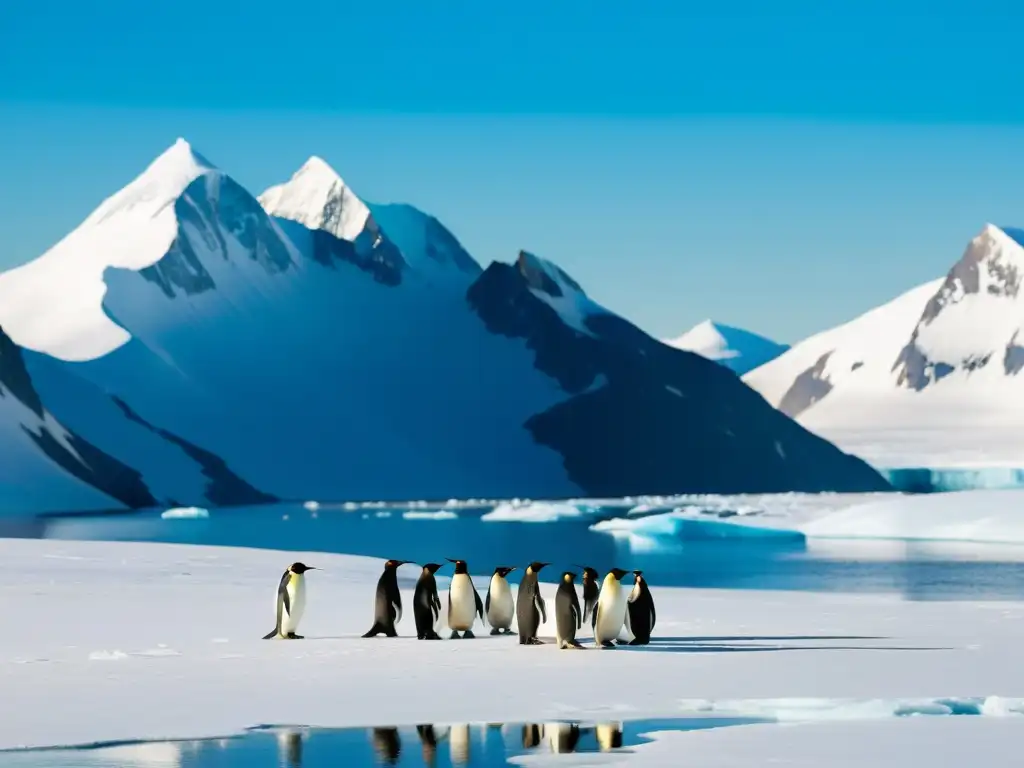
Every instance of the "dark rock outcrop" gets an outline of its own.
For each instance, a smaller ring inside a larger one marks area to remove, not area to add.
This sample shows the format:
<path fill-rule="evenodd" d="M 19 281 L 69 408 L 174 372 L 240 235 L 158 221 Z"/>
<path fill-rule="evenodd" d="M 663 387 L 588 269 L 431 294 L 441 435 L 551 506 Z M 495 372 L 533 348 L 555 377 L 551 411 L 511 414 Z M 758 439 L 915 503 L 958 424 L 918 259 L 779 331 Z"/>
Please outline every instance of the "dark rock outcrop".
<path fill-rule="evenodd" d="M 562 321 L 554 308 L 533 293 L 538 289 L 550 294 L 551 277 L 521 258 L 516 265 L 492 263 L 469 289 L 467 300 L 491 332 L 523 339 L 535 355 L 535 366 L 556 381 L 569 393 L 565 401 L 529 419 L 526 425 L 537 442 L 560 452 L 569 475 L 590 496 L 616 496 L 640 494 L 891 490 L 884 478 L 864 462 L 811 433 L 774 408 L 728 370 L 697 355 L 665 346 L 615 314 L 591 313 L 585 323 L 591 334 L 581 334 Z"/>

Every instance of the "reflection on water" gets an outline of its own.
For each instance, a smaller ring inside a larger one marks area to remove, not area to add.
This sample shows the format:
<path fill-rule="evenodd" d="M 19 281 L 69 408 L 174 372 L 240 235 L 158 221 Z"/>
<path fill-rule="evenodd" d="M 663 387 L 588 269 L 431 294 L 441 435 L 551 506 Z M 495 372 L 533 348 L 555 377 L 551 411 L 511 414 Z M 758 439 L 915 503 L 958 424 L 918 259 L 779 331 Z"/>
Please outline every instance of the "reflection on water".
<path fill-rule="evenodd" d="M 78 749 L 68 748 L 1 753 L 0 760 L 5 768 L 211 768 L 245 768 L 275 765 L 279 768 L 327 768 L 342 765 L 353 768 L 377 766 L 424 766 L 428 768 L 496 768 L 511 765 L 508 759 L 525 754 L 603 752 L 627 748 L 646 741 L 642 734 L 663 730 L 693 730 L 741 725 L 762 721 L 750 718 L 701 717 L 600 723 L 562 722 L 511 724 L 482 724 L 474 729 L 469 723 L 449 724 L 425 724 L 412 727 L 383 726 L 366 729 L 332 729 L 262 726 L 228 739 L 173 742 L 154 742 Z"/>

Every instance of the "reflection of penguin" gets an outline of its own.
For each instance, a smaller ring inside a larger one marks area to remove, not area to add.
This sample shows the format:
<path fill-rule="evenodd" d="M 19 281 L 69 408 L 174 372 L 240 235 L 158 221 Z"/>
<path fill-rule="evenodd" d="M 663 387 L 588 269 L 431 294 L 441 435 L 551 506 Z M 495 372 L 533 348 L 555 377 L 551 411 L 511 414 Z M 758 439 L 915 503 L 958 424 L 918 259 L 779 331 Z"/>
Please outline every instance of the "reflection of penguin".
<path fill-rule="evenodd" d="M 281 577 L 276 597 L 276 622 L 275 629 L 263 637 L 263 639 L 281 638 L 288 639 L 303 639 L 295 633 L 304 612 L 306 597 L 305 572 L 316 568 L 307 566 L 300 562 L 296 562 L 289 566 Z"/>
<path fill-rule="evenodd" d="M 470 758 L 470 733 L 468 724 L 454 724 L 450 726 L 449 735 L 449 749 L 451 761 L 453 765 L 464 765 L 468 763 Z"/>
<path fill-rule="evenodd" d="M 517 626 L 520 644 L 539 645 L 544 643 L 536 637 L 540 624 L 547 621 L 545 603 L 539 589 L 538 578 L 539 571 L 550 563 L 545 563 L 534 561 L 527 568 L 517 594 L 516 609 Z"/>
<path fill-rule="evenodd" d="M 601 751 L 606 751 L 621 748 L 623 741 L 623 736 L 621 723 L 607 723 L 596 725 L 596 737 Z"/>
<path fill-rule="evenodd" d="M 429 768 L 434 768 L 436 763 L 437 741 L 435 730 L 433 725 L 428 724 L 424 725 L 417 725 L 416 729 L 421 741 L 422 755 L 424 763 Z"/>
<path fill-rule="evenodd" d="M 629 645 L 644 645 L 649 643 L 656 619 L 656 615 L 653 597 L 646 582 L 640 570 L 634 570 L 635 584 L 627 602 L 627 611 L 630 631 L 633 637 Z"/>
<path fill-rule="evenodd" d="M 583 614 L 582 618 L 583 622 L 589 622 L 593 628 L 593 625 L 599 593 L 598 581 L 599 575 L 595 568 L 586 566 L 576 565 L 574 566 L 582 569 L 583 601 Z"/>
<path fill-rule="evenodd" d="M 302 768 L 302 757 L 303 741 L 301 732 L 294 730 L 287 730 L 276 733 L 278 745 L 278 758 L 280 768 Z"/>
<path fill-rule="evenodd" d="M 559 649 L 582 649 L 581 644 L 575 639 L 577 630 L 582 626 L 582 616 L 574 581 L 576 574 L 568 571 L 562 574 L 562 580 L 556 592 L 555 603 L 556 642 Z"/>
<path fill-rule="evenodd" d="M 394 765 L 398 763 L 401 751 L 401 742 L 398 729 L 394 727 L 372 728 L 372 743 L 381 763 L 388 765 Z"/>
<path fill-rule="evenodd" d="M 596 610 L 594 633 L 595 642 L 604 647 L 613 647 L 613 642 L 619 635 L 625 623 L 627 614 L 627 601 L 622 588 L 621 579 L 628 572 L 619 568 L 613 568 L 606 576 L 603 582 Z"/>
<path fill-rule="evenodd" d="M 449 562 L 455 563 L 455 573 L 451 580 L 449 587 L 448 614 L 447 624 L 452 631 L 451 639 L 459 639 L 458 631 L 463 631 L 462 638 L 471 638 L 475 637 L 471 630 L 477 614 L 483 620 L 483 604 L 468 572 L 466 561 L 447 558 Z"/>
<path fill-rule="evenodd" d="M 418 639 L 437 640 L 441 639 L 440 635 L 435 631 L 441 608 L 441 602 L 438 595 L 436 581 L 434 574 L 442 565 L 434 563 L 428 563 L 423 566 L 421 574 L 416 584 L 413 601 L 414 616 Z"/>
<path fill-rule="evenodd" d="M 397 637 L 397 632 L 394 625 L 400 621 L 402 614 L 401 596 L 397 580 L 397 568 L 411 561 L 389 560 L 384 563 L 384 570 L 378 581 L 375 596 L 375 605 L 374 624 L 362 637 L 366 638 L 373 637 L 382 633 L 389 637 Z"/>
<path fill-rule="evenodd" d="M 495 570 L 491 578 L 485 600 L 485 609 L 488 622 L 492 628 L 490 635 L 507 634 L 512 634 L 511 625 L 515 612 L 515 608 L 510 585 L 505 577 L 516 568 L 499 566 Z"/>
<path fill-rule="evenodd" d="M 574 752 L 580 740 L 581 733 L 578 723 L 550 723 L 545 725 L 545 732 L 552 752 L 561 754 Z"/>
<path fill-rule="evenodd" d="M 539 724 L 524 724 L 522 727 L 522 747 L 529 749 L 538 746 L 541 740 L 541 729 Z"/>

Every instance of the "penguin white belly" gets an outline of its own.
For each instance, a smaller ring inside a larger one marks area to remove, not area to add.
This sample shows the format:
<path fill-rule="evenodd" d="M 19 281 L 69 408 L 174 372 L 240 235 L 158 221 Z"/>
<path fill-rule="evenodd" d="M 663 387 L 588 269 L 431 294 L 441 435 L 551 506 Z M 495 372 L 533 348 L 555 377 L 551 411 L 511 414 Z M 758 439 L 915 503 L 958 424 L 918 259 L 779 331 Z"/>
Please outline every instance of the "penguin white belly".
<path fill-rule="evenodd" d="M 448 625 L 450 629 L 460 631 L 470 630 L 473 624 L 476 611 L 475 593 L 470 577 L 466 574 L 455 574 L 452 578 L 449 593 L 449 608 Z"/>
<path fill-rule="evenodd" d="M 281 628 L 281 633 L 286 635 L 290 632 L 296 632 L 304 612 L 306 599 L 305 579 L 303 575 L 293 575 L 286 589 L 288 594 L 290 610 L 282 611 Z"/>
<path fill-rule="evenodd" d="M 616 580 L 610 584 L 606 580 L 599 597 L 597 609 L 597 619 L 594 634 L 595 641 L 599 643 L 612 642 L 618 637 L 624 625 L 627 605 L 626 598 L 620 585 Z"/>
<path fill-rule="evenodd" d="M 514 602 L 509 584 L 506 580 L 495 575 L 492 579 L 490 585 L 490 602 L 487 614 L 487 618 L 490 625 L 497 628 L 507 628 L 511 626 L 515 608 Z"/>

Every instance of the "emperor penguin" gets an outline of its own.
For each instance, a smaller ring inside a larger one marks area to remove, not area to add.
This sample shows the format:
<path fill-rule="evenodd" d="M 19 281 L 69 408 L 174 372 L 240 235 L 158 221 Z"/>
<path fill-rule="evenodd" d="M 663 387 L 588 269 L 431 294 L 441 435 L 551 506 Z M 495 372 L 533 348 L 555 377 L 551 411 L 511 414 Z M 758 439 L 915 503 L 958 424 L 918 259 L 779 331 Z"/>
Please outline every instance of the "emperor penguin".
<path fill-rule="evenodd" d="M 495 570 L 491 578 L 485 600 L 485 609 L 488 622 L 491 626 L 491 635 L 512 634 L 511 626 L 515 611 L 515 606 L 512 596 L 511 588 L 507 580 L 507 575 L 517 568 L 511 567 L 498 566 Z"/>
<path fill-rule="evenodd" d="M 584 622 L 589 622 L 593 628 L 595 610 L 599 594 L 599 588 L 598 583 L 599 575 L 596 569 L 591 567 L 574 564 L 577 567 L 582 569 L 583 601 L 583 614 L 582 618 Z"/>
<path fill-rule="evenodd" d="M 540 593 L 538 581 L 538 572 L 549 563 L 533 561 L 526 569 L 524 576 L 517 593 L 516 610 L 517 626 L 520 644 L 539 645 L 544 643 L 536 636 L 540 625 L 547 622 L 545 602 Z"/>
<path fill-rule="evenodd" d="M 627 620 L 627 597 L 624 593 L 621 580 L 628 571 L 618 568 L 612 568 L 606 576 L 601 587 L 598 603 L 595 613 L 594 632 L 595 643 L 605 648 L 614 646 L 614 642 L 621 632 Z"/>
<path fill-rule="evenodd" d="M 280 580 L 275 601 L 276 619 L 275 629 L 265 635 L 262 639 L 302 639 L 303 636 L 297 635 L 296 631 L 305 609 L 306 595 L 305 572 L 316 569 L 299 562 L 295 562 L 287 568 Z"/>
<path fill-rule="evenodd" d="M 418 639 L 425 640 L 441 640 L 436 628 L 441 609 L 441 602 L 438 595 L 435 572 L 443 566 L 434 562 L 423 565 L 421 574 L 416 584 L 413 601 L 414 616 Z"/>
<path fill-rule="evenodd" d="M 384 570 L 378 581 L 375 596 L 375 602 L 374 625 L 361 637 L 368 638 L 382 633 L 389 637 L 397 637 L 395 626 L 400 620 L 402 615 L 402 607 L 401 596 L 397 580 L 397 568 L 411 561 L 387 560 L 384 565 Z"/>
<path fill-rule="evenodd" d="M 562 574 L 562 579 L 556 592 L 555 603 L 556 642 L 559 649 L 582 649 L 582 645 L 575 639 L 576 631 L 582 627 L 582 615 L 575 585 L 576 573 L 567 571 Z"/>
<path fill-rule="evenodd" d="M 466 561 L 446 558 L 450 562 L 455 563 L 455 571 L 449 586 L 448 613 L 447 624 L 452 631 L 450 639 L 459 639 L 459 631 L 463 631 L 462 638 L 471 638 L 475 637 L 471 630 L 477 614 L 483 622 L 484 616 L 484 608 L 480 597 L 468 572 Z"/>
<path fill-rule="evenodd" d="M 630 631 L 633 637 L 629 642 L 630 645 L 644 645 L 650 643 L 651 636 L 656 620 L 656 614 L 653 598 L 647 583 L 640 570 L 634 570 L 635 583 L 627 602 L 627 613 Z"/>

